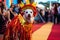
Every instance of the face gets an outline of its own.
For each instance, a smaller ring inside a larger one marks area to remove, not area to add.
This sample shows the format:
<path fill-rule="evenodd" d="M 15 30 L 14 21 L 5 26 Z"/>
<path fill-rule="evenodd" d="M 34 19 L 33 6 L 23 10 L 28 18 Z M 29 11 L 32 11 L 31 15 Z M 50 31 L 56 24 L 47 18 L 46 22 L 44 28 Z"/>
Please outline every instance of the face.
<path fill-rule="evenodd" d="M 24 12 L 25 17 L 29 19 L 33 16 L 33 10 L 31 9 L 26 9 Z"/>

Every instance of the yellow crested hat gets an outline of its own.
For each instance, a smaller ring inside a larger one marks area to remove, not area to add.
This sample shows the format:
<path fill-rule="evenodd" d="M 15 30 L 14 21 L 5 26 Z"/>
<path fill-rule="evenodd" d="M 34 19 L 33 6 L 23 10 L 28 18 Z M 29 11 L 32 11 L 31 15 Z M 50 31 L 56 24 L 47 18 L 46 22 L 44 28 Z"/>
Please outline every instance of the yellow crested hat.
<path fill-rule="evenodd" d="M 21 2 L 20 5 L 22 11 L 26 10 L 27 9 L 32 9 L 34 11 L 34 15 L 35 17 L 37 13 L 36 4 L 34 1 L 32 4 L 28 3 L 25 4 L 25 6 L 23 2 Z"/>

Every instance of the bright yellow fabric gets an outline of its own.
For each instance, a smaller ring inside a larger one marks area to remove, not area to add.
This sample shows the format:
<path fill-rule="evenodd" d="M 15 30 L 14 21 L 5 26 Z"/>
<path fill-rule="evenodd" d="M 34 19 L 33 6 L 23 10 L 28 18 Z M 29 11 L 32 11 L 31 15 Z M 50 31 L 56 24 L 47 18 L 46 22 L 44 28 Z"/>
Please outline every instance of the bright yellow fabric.
<path fill-rule="evenodd" d="M 19 14 L 18 17 L 21 24 L 24 25 L 25 21 L 21 14 Z"/>

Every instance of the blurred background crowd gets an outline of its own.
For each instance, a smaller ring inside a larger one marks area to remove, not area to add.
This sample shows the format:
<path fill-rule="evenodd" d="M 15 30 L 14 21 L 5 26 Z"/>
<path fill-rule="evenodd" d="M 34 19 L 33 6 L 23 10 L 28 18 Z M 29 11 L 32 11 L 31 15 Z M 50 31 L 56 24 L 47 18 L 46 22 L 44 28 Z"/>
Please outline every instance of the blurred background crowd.
<path fill-rule="evenodd" d="M 11 8 L 7 8 L 5 4 L 3 3 L 5 2 L 0 2 L 0 32 L 2 33 L 7 26 L 10 21 L 11 23 L 11 19 L 12 20 L 14 16 L 18 15 L 20 12 L 20 6 L 18 4 L 14 5 L 13 2 L 10 7 Z"/>
<path fill-rule="evenodd" d="M 46 7 L 43 8 L 43 9 L 36 6 L 37 12 L 38 12 L 37 15 L 36 14 L 34 21 L 35 19 L 35 23 L 42 23 L 53 22 L 55 24 L 59 24 L 60 22 L 60 4 L 58 3 L 53 3 L 51 9 Z M 7 8 L 5 4 L 4 5 L 4 1 L 3 1 L 1 2 L 0 3 L 0 33 L 4 33 L 5 30 L 9 22 L 11 22 L 11 20 L 15 17 L 13 16 L 17 16 L 21 11 L 21 6 L 20 8 L 19 4 L 14 5 L 12 2 L 10 8 Z"/>
<path fill-rule="evenodd" d="M 55 23 L 59 24 L 60 22 L 60 17 L 59 19 L 60 15 L 60 4 L 58 3 L 53 3 L 51 9 L 46 7 L 43 9 L 37 7 L 38 13 L 35 19 L 36 21 L 40 23 L 41 22 L 45 23 L 46 22 L 53 22 L 55 25 Z"/>

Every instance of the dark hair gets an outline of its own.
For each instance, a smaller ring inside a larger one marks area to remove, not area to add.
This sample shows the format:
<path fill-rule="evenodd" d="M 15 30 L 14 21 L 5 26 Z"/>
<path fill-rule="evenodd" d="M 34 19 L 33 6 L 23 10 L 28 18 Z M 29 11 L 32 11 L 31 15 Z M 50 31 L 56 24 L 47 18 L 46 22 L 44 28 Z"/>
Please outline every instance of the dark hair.
<path fill-rule="evenodd" d="M 41 8 L 40 10 L 40 14 L 42 10 L 43 11 Z"/>
<path fill-rule="evenodd" d="M 12 3 L 11 4 L 10 8 L 15 5 Z"/>
<path fill-rule="evenodd" d="M 42 17 L 42 11 L 44 10 L 40 9 L 40 12 L 39 12 Z"/>

